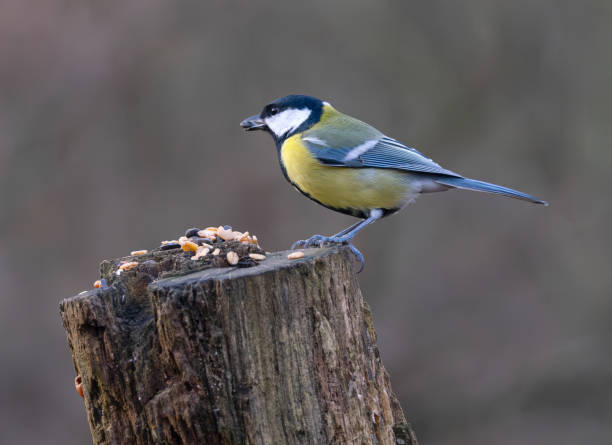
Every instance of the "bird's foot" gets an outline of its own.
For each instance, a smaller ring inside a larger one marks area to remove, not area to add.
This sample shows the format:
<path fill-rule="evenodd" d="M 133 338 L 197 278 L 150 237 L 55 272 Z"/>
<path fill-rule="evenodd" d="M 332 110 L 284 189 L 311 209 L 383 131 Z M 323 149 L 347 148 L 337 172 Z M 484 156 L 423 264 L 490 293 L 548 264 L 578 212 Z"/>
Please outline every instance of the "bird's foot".
<path fill-rule="evenodd" d="M 360 273 L 363 269 L 365 265 L 365 261 L 363 256 L 359 250 L 347 239 L 343 237 L 339 237 L 335 236 L 329 237 L 321 235 L 315 235 L 310 238 L 305 240 L 300 240 L 296 242 L 291 246 L 291 250 L 298 248 L 305 248 L 316 247 L 321 248 L 327 245 L 340 244 L 346 244 L 355 255 L 360 263 L 360 268 L 357 273 Z"/>
<path fill-rule="evenodd" d="M 328 237 L 321 235 L 315 235 L 305 240 L 298 240 L 291 246 L 291 250 L 298 248 L 323 247 L 325 243 L 333 237 Z"/>

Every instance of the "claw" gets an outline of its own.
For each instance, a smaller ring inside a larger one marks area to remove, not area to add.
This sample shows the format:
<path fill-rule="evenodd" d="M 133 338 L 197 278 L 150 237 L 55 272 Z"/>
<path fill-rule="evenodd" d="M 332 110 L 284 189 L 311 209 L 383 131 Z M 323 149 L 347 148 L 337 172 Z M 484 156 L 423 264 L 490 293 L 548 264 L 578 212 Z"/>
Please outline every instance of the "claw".
<path fill-rule="evenodd" d="M 365 261 L 363 256 L 359 250 L 351 243 L 348 243 L 348 246 L 350 249 L 355 255 L 359 261 L 360 263 L 360 267 L 358 271 L 357 272 L 358 274 L 362 272 L 365 266 Z"/>
<path fill-rule="evenodd" d="M 306 240 L 299 240 L 297 241 L 291 245 L 290 249 L 293 250 L 294 250 L 297 248 L 304 246 L 306 242 Z"/>
<path fill-rule="evenodd" d="M 305 240 L 298 240 L 291 246 L 291 250 L 298 248 L 318 247 L 322 247 L 327 240 L 329 238 L 321 235 L 315 235 L 310 238 Z"/>
<path fill-rule="evenodd" d="M 350 242 L 342 237 L 332 236 L 333 237 L 328 237 L 320 235 L 314 235 L 310 238 L 305 240 L 298 240 L 291 246 L 291 250 L 298 248 L 318 247 L 321 248 L 328 244 L 347 244 L 347 245 L 360 262 L 360 267 L 357 273 L 359 273 L 363 271 L 365 264 L 364 258 L 360 251 Z"/>

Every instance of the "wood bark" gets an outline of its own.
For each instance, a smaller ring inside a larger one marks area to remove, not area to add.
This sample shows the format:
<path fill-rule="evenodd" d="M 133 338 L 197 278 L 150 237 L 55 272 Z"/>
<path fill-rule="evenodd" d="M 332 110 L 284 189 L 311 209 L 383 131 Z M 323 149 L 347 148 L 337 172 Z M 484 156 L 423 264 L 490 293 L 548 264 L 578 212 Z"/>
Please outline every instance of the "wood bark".
<path fill-rule="evenodd" d="M 158 252 L 134 270 L 115 276 L 116 261 L 102 263 L 102 275 L 110 281 L 109 287 L 89 291 L 61 301 L 60 309 L 76 371 L 82 378 L 85 404 L 94 444 L 416 444 L 416 439 L 391 388 L 388 375 L 380 359 L 371 313 L 364 301 L 353 269 L 352 254 L 344 247 L 305 250 L 304 259 L 288 260 L 286 251 L 270 254 L 264 262 L 248 268 L 212 267 L 188 274 L 174 262 L 174 277 L 160 278 L 162 262 L 182 253 Z"/>

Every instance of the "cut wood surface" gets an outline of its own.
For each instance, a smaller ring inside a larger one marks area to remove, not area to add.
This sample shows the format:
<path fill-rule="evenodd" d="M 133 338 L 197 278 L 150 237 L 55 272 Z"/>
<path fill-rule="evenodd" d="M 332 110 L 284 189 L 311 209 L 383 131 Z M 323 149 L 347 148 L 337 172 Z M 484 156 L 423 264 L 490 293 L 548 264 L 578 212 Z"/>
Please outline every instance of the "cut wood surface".
<path fill-rule="evenodd" d="M 116 276 L 117 261 L 103 262 L 102 274 L 110 286 L 92 290 L 61 301 L 60 309 L 76 371 L 82 378 L 85 406 L 94 444 L 407 444 L 417 443 L 390 385 L 389 377 L 380 359 L 371 313 L 363 299 L 354 271 L 353 256 L 345 246 L 320 249 L 306 249 L 304 259 L 288 260 L 286 251 L 267 255 L 267 259 L 251 267 L 210 267 L 194 272 L 183 269 L 184 252 L 152 252 L 135 268 Z M 176 276 L 160 278 L 165 270 Z"/>

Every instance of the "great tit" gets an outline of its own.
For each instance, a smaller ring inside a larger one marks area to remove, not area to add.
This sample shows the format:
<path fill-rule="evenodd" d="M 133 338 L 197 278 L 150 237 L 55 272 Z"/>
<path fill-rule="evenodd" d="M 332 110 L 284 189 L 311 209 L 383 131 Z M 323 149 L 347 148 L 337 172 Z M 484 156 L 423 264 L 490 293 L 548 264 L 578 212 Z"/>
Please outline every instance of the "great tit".
<path fill-rule="evenodd" d="M 248 131 L 263 130 L 271 134 L 276 145 L 282 171 L 286 179 L 302 194 L 327 208 L 357 217 L 362 220 L 332 236 L 313 235 L 310 239 L 297 241 L 291 248 L 321 246 L 330 243 L 347 243 L 360 260 L 362 269 L 364 264 L 363 255 L 349 242 L 360 230 L 379 219 L 397 212 L 413 201 L 422 193 L 438 192 L 456 188 L 492 193 L 545 205 L 546 202 L 524 193 L 494 184 L 467 178 L 444 168 L 415 149 L 387 136 L 368 124 L 338 111 L 328 102 L 307 95 L 289 95 L 267 104 L 260 113 L 244 120 L 240 125 Z"/>

